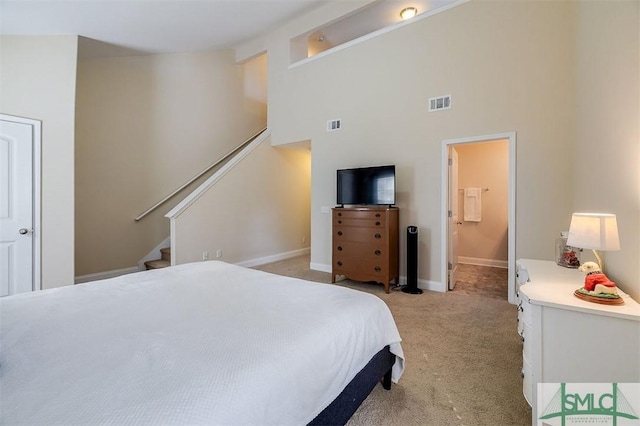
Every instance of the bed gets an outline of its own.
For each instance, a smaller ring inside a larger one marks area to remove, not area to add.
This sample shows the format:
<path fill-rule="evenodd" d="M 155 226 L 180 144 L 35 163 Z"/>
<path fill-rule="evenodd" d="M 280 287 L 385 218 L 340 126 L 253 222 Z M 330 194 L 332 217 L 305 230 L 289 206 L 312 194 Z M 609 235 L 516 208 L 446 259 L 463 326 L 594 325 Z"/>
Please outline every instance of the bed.
<path fill-rule="evenodd" d="M 344 424 L 371 390 L 384 376 L 386 388 L 401 377 L 404 366 L 400 335 L 387 305 L 374 295 L 342 287 L 279 276 L 218 261 L 208 261 L 137 273 L 101 281 L 0 298 L 0 424 L 86 424 L 243 424 Z"/>

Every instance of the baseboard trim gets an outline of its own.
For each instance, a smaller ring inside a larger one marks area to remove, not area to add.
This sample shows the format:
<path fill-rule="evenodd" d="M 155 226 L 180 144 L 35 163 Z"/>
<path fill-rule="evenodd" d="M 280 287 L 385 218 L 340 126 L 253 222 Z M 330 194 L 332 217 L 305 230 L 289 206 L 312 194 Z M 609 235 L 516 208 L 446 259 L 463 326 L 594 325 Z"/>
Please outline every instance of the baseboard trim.
<path fill-rule="evenodd" d="M 303 255 L 308 255 L 310 252 L 310 247 L 279 254 L 236 263 L 237 265 L 250 268 L 251 267 L 258 266 Z M 74 282 L 76 284 L 107 279 L 140 271 L 138 266 L 137 266 L 127 268 L 96 273 L 79 276 L 75 277 Z"/>
<path fill-rule="evenodd" d="M 266 264 L 274 262 L 288 259 L 299 256 L 306 255 L 310 254 L 310 247 L 305 248 L 283 253 L 250 260 L 235 263 L 236 265 L 245 267 L 249 268 Z"/>
<path fill-rule="evenodd" d="M 310 252 L 310 247 L 270 256 L 255 259 L 236 263 L 237 265 L 250 268 L 303 255 L 308 255 Z M 102 272 L 75 277 L 75 284 L 112 278 L 131 273 L 140 272 L 137 266 L 127 268 Z M 418 279 L 418 288 L 425 290 L 439 292 L 446 292 L 446 287 L 440 282 L 428 280 Z M 310 269 L 327 273 L 331 273 L 331 266 L 326 264 L 310 263 Z M 406 275 L 399 278 L 400 285 L 406 285 Z M 463 262 L 459 259 L 460 263 L 468 263 Z"/>
<path fill-rule="evenodd" d="M 442 282 L 438 282 L 429 280 L 420 280 L 419 278 L 418 283 L 418 288 L 425 290 L 443 293 L 446 293 L 447 291 L 446 287 Z"/>
<path fill-rule="evenodd" d="M 508 261 L 501 260 L 478 258 L 458 256 L 458 262 L 464 264 L 468 264 L 480 266 L 484 266 L 501 268 L 508 269 Z"/>
<path fill-rule="evenodd" d="M 139 270 L 137 266 L 132 267 L 121 269 L 102 272 L 84 275 L 75 277 L 74 281 L 76 285 L 77 284 L 106 279 L 112 278 L 132 273 L 139 272 Z"/>
<path fill-rule="evenodd" d="M 430 291 L 445 293 L 447 292 L 446 286 L 441 282 L 434 281 L 421 279 L 418 279 L 417 285 L 419 289 Z M 401 285 L 407 285 L 407 280 L 405 276 L 401 276 L 399 280 Z"/>
<path fill-rule="evenodd" d="M 425 290 L 445 293 L 447 291 L 446 286 L 441 282 L 434 281 L 421 279 L 418 279 L 418 288 Z M 331 266 L 326 264 L 310 263 L 310 269 L 321 272 L 332 273 Z M 399 283 L 402 287 L 402 285 L 406 285 L 407 281 L 406 276 L 399 276 Z"/>
<path fill-rule="evenodd" d="M 315 263 L 310 263 L 310 269 L 313 270 L 323 272 L 330 273 L 332 272 L 331 265 Z"/>

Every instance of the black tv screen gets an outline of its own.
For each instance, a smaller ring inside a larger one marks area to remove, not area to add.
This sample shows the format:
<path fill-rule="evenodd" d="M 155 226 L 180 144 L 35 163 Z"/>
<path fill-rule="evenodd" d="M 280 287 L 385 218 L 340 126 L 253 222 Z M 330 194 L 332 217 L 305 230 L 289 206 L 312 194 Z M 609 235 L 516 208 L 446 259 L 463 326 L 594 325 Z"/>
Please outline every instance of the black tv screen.
<path fill-rule="evenodd" d="M 344 205 L 395 205 L 395 165 L 388 165 L 386 166 L 380 166 L 337 170 L 337 204 Z"/>

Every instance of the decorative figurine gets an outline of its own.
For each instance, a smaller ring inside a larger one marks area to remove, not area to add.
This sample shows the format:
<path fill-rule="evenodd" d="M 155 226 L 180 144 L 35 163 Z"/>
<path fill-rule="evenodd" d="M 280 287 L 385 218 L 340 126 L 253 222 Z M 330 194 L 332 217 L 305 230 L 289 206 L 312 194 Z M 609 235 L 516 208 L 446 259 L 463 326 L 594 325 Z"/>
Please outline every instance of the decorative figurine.
<path fill-rule="evenodd" d="M 575 296 L 584 300 L 596 303 L 617 305 L 618 304 L 625 304 L 618 294 L 616 284 L 609 279 L 601 270 L 598 264 L 594 262 L 584 262 L 578 269 L 586 274 L 583 288 L 577 289 L 574 293 Z"/>

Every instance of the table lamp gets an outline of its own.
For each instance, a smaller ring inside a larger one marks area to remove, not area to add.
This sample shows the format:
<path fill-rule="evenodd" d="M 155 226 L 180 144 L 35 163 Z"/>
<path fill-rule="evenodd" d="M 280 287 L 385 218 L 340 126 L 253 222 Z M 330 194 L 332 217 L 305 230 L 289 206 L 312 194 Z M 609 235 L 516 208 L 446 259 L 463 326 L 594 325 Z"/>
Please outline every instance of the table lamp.
<path fill-rule="evenodd" d="M 567 241 L 567 245 L 585 249 L 592 249 L 598 263 L 600 270 L 604 272 L 602 258 L 598 255 L 597 250 L 610 251 L 620 250 L 620 246 L 616 218 L 616 214 L 596 213 L 573 213 L 572 217 Z"/>

